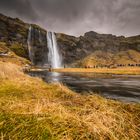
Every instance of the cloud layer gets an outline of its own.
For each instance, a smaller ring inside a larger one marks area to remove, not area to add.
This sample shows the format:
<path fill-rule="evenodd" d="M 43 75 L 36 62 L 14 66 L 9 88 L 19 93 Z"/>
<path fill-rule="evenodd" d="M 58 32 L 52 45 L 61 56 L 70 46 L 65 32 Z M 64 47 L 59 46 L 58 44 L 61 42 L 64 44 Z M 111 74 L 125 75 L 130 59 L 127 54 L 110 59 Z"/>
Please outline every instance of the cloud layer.
<path fill-rule="evenodd" d="M 40 25 L 48 30 L 52 30 L 57 32 L 61 32 L 69 34 L 78 36 L 83 34 L 88 31 L 92 30 L 101 33 L 110 33 L 118 35 L 124 35 L 128 36 L 140 34 L 140 17 L 139 19 L 140 11 L 140 0 L 0 0 L 0 12 L 7 15 L 24 19 L 25 21 L 35 23 Z"/>

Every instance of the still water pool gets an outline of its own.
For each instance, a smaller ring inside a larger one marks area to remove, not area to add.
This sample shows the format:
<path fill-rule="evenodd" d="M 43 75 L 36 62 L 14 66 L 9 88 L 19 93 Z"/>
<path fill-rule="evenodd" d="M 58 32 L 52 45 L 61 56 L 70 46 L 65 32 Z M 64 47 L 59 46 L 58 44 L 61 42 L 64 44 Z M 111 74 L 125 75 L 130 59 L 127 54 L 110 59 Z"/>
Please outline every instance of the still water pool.
<path fill-rule="evenodd" d="M 32 76 L 39 77 L 43 79 L 45 81 L 51 83 L 59 82 L 64 84 L 65 85 L 66 85 L 71 89 L 81 94 L 92 94 L 96 93 L 104 97 L 113 99 L 120 100 L 126 102 L 139 102 L 140 104 L 140 76 L 130 75 L 109 75 L 90 73 L 59 73 L 55 72 L 39 71 L 35 71 L 28 73 Z"/>

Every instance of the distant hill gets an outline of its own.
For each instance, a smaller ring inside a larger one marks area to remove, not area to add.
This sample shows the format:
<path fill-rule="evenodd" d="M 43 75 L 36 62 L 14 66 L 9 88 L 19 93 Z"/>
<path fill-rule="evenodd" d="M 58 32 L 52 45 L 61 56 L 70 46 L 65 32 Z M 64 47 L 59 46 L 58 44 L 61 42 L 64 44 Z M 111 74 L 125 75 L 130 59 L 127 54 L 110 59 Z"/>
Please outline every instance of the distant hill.
<path fill-rule="evenodd" d="M 105 64 L 109 65 L 124 64 L 128 65 L 129 63 L 133 64 L 140 63 L 140 35 L 131 37 L 117 36 L 109 34 L 99 34 L 93 31 L 92 31 L 85 33 L 84 36 L 77 37 L 71 36 L 61 33 L 56 33 L 56 34 L 58 45 L 62 54 L 63 58 L 63 64 L 81 67 L 89 65 L 93 66 L 98 65 L 105 65 Z M 47 59 L 48 52 L 46 34 L 46 30 L 34 24 L 30 25 L 30 24 L 24 22 L 17 18 L 11 18 L 0 14 L 0 42 L 4 42 L 9 49 L 14 52 L 18 55 L 25 58 L 29 59 L 28 54 L 28 48 L 27 44 L 28 32 L 30 26 L 32 26 L 32 42 L 31 42 L 34 52 L 33 50 L 34 58 L 34 64 L 36 65 L 40 64 L 43 65 L 44 63 L 44 59 L 48 60 Z"/>

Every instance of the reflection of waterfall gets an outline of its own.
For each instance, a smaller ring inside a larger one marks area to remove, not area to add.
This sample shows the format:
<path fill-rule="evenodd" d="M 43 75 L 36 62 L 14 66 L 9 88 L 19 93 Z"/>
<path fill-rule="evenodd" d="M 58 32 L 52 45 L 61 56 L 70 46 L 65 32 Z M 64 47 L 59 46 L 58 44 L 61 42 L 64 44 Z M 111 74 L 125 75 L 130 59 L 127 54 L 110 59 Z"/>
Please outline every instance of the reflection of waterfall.
<path fill-rule="evenodd" d="M 29 27 L 28 36 L 27 43 L 28 47 L 29 57 L 31 61 L 32 62 L 33 62 L 32 49 L 31 41 L 32 39 L 32 34 L 31 36 L 32 31 L 32 27 L 31 26 Z"/>
<path fill-rule="evenodd" d="M 47 32 L 47 39 L 49 52 L 48 57 L 49 64 L 53 67 L 51 68 L 58 68 L 62 67 L 62 61 L 61 56 L 58 49 L 56 38 L 54 33 L 52 32 Z"/>
<path fill-rule="evenodd" d="M 49 79 L 48 82 L 53 83 L 61 82 L 61 73 L 54 72 L 50 72 L 50 74 L 48 78 Z"/>

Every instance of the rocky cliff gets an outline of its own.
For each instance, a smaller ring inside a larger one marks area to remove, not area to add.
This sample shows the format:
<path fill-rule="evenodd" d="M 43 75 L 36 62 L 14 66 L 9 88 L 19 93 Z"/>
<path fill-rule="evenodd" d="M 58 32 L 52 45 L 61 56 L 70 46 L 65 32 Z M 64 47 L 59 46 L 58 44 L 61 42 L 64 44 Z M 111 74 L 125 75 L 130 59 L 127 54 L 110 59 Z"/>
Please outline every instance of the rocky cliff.
<path fill-rule="evenodd" d="M 29 27 L 32 26 L 31 39 L 31 44 L 33 53 L 33 64 L 37 65 L 38 64 L 44 64 L 44 60 L 48 59 L 46 58 L 48 51 L 46 37 L 46 30 L 45 30 L 38 26 L 33 24 L 24 23 L 24 22 L 17 18 L 14 19 L 14 18 L 7 17 L 1 14 L 0 15 L 0 42 L 5 42 L 7 47 L 18 55 L 25 58 L 29 59 L 28 48 L 27 42 L 29 30 Z"/>
<path fill-rule="evenodd" d="M 140 53 L 140 36 L 137 36 L 125 38 L 124 36 L 117 36 L 109 34 L 99 34 L 95 32 L 91 31 L 92 32 L 88 32 L 83 36 L 81 36 L 77 38 L 75 37 L 62 34 L 58 34 L 58 41 L 59 45 L 62 50 L 63 56 L 65 62 L 70 64 L 71 63 L 76 63 L 74 64 L 79 66 L 94 65 L 98 65 L 105 64 L 109 63 L 109 65 L 120 64 L 122 64 L 121 63 L 122 57 L 126 57 L 122 60 L 124 60 L 122 63 L 140 63 L 140 58 L 138 54 Z M 129 52 L 134 52 L 132 53 L 127 53 Z M 133 59 L 136 58 L 137 56 L 137 59 Z M 117 61 L 114 60 L 117 59 Z"/>
<path fill-rule="evenodd" d="M 63 63 L 67 65 L 79 66 L 94 65 L 99 65 L 104 64 L 115 65 L 116 62 L 117 64 L 124 63 L 140 63 L 140 59 L 139 55 L 140 51 L 140 35 L 131 37 L 117 36 L 109 34 L 99 34 L 93 31 L 92 31 L 85 33 L 84 36 L 76 37 L 60 33 L 56 33 L 57 40 L 60 51 L 62 53 L 63 59 Z M 19 19 L 15 18 L 15 19 L 0 14 L 0 42 L 6 42 L 7 46 L 18 55 L 29 59 L 27 43 L 29 28 L 32 25 L 32 29 L 31 36 L 32 34 L 31 43 L 33 50 L 33 62 L 35 65 L 47 63 L 48 53 L 46 34 L 47 31 L 36 25 L 32 24 L 25 23 Z"/>

